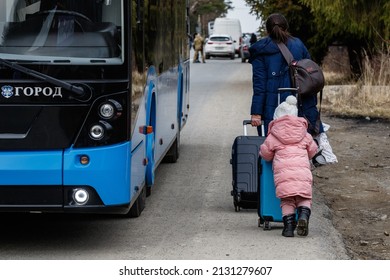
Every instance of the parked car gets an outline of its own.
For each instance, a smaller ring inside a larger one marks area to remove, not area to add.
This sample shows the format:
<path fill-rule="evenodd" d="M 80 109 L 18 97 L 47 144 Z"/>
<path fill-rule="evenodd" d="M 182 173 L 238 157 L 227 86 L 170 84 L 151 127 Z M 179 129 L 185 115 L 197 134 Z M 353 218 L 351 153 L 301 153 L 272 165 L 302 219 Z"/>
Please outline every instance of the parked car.
<path fill-rule="evenodd" d="M 248 60 L 250 55 L 249 51 L 250 43 L 251 34 L 245 32 L 241 38 L 240 53 L 241 61 L 244 63 Z"/>
<path fill-rule="evenodd" d="M 216 34 L 210 36 L 205 45 L 205 57 L 206 59 L 210 59 L 210 57 L 219 56 L 226 56 L 232 58 L 230 59 L 235 59 L 235 49 L 232 37 L 228 35 L 222 34 Z"/>
<path fill-rule="evenodd" d="M 232 37 L 234 46 L 235 46 L 235 53 L 240 56 L 240 38 L 242 35 L 241 24 L 239 19 L 235 18 L 216 18 L 214 21 L 213 30 L 213 34 L 226 34 Z"/>

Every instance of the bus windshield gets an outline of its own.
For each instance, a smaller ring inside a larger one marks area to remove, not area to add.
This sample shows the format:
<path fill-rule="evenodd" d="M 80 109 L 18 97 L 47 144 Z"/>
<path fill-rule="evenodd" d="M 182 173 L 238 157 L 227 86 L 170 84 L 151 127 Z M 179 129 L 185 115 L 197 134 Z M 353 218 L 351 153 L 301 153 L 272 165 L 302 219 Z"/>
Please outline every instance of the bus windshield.
<path fill-rule="evenodd" d="M 124 19 L 123 14 L 123 0 L 6 0 L 0 2 L 0 58 L 26 63 L 31 62 L 45 63 L 86 65 L 91 64 L 122 64 L 124 60 L 123 47 L 124 37 L 122 28 Z"/>

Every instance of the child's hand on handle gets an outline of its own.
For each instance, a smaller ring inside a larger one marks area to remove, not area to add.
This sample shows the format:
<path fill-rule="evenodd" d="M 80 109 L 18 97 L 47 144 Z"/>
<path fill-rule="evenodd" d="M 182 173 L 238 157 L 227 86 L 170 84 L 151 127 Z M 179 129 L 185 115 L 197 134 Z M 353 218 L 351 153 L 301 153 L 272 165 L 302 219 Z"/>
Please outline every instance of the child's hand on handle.
<path fill-rule="evenodd" d="M 252 126 L 256 126 L 256 127 L 261 125 L 261 115 L 252 115 L 251 118 L 251 122 Z"/>

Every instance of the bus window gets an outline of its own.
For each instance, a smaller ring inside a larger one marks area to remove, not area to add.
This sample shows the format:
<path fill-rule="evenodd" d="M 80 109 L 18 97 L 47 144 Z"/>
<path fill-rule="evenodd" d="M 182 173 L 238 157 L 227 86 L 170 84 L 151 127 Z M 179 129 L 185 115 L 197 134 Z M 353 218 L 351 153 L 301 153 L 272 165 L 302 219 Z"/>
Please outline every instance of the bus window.
<path fill-rule="evenodd" d="M 121 28 L 123 21 L 122 0 L 110 1 L 103 1 L 89 0 L 85 1 L 63 0 L 59 1 L 45 0 L 39 1 L 11 0 L 0 3 L 0 9 L 8 14 L 1 16 L 0 31 L 2 35 L 0 51 L 5 59 L 44 61 L 48 63 L 65 61 L 66 63 L 89 64 L 93 63 L 110 64 L 122 64 L 124 59 L 122 51 L 123 39 Z"/>

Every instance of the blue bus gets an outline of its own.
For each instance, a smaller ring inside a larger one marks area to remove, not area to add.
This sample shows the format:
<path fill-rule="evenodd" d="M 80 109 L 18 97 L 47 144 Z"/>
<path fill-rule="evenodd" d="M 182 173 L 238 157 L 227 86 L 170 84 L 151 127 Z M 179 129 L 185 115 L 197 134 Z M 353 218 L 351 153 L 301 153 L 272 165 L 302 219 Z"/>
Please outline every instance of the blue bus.
<path fill-rule="evenodd" d="M 144 208 L 147 195 L 151 194 L 156 169 L 161 162 L 176 162 L 179 155 L 180 133 L 188 118 L 189 102 L 189 0 L 5 0 L 0 3 L 0 151 L 0 212 L 39 212 L 110 213 L 138 217 Z"/>

